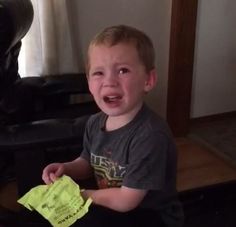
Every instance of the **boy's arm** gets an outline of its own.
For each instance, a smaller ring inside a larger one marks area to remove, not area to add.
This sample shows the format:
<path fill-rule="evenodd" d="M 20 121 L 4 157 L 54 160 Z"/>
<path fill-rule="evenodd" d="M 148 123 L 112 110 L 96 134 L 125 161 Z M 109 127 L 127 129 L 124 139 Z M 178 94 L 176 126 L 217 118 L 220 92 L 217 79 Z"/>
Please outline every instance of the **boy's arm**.
<path fill-rule="evenodd" d="M 92 168 L 89 162 L 83 158 L 80 157 L 70 162 L 68 162 L 64 163 L 65 170 L 65 174 L 70 176 L 71 177 L 76 180 L 79 179 L 85 179 L 91 176 L 92 174 Z"/>
<path fill-rule="evenodd" d="M 86 190 L 82 192 L 82 196 L 86 199 L 89 197 L 93 198 L 92 199 L 94 204 L 99 205 L 121 212 L 126 212 L 136 208 L 143 199 L 145 196 L 147 192 L 147 190 L 143 190 L 130 188 L 123 186 L 119 188 L 113 188 L 94 190 Z"/>

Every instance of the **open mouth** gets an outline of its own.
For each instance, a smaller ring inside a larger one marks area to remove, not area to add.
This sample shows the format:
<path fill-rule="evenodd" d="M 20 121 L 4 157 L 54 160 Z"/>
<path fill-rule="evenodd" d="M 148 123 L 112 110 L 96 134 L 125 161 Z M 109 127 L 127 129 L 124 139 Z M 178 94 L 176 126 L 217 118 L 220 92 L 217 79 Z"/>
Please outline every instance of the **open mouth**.
<path fill-rule="evenodd" d="M 105 103 L 114 103 L 120 101 L 122 97 L 120 96 L 105 96 L 103 99 Z"/>

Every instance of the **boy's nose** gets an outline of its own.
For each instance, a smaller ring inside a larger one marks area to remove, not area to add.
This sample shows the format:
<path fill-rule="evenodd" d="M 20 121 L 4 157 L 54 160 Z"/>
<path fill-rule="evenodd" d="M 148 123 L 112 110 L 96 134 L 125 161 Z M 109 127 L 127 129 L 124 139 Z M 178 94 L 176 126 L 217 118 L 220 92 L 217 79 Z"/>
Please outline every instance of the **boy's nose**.
<path fill-rule="evenodd" d="M 117 77 L 112 73 L 110 73 L 106 75 L 104 79 L 104 86 L 117 86 L 118 84 Z"/>

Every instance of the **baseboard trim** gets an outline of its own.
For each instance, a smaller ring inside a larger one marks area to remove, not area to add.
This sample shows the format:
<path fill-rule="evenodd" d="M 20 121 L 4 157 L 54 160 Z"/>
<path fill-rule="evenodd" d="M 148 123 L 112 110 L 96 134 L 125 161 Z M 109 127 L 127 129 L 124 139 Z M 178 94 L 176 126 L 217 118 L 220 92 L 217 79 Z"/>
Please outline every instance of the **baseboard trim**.
<path fill-rule="evenodd" d="M 193 126 L 200 123 L 210 122 L 220 120 L 231 118 L 235 118 L 236 116 L 236 111 L 230 111 L 232 112 L 228 112 L 217 114 L 211 115 L 195 118 L 191 118 L 190 121 L 190 125 Z"/>

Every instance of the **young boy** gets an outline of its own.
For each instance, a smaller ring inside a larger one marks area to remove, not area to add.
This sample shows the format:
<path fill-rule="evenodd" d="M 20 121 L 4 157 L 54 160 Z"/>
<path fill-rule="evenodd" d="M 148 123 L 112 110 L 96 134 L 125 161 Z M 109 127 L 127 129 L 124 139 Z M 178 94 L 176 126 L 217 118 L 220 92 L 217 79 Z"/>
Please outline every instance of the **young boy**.
<path fill-rule="evenodd" d="M 104 227 L 109 226 L 147 226 L 169 226 L 173 227 L 182 226 L 183 218 L 181 206 L 177 198 L 176 187 L 176 148 L 169 130 L 165 122 L 145 105 L 143 100 L 146 93 L 152 90 L 156 82 L 156 78 L 154 50 L 151 40 L 143 32 L 131 27 L 122 25 L 107 28 L 97 35 L 88 46 L 87 75 L 89 88 L 97 104 L 102 112 L 94 115 L 88 121 L 84 137 L 84 148 L 80 156 L 76 160 L 65 163 L 54 163 L 49 165 L 44 169 L 42 177 L 46 184 L 53 182 L 59 177 L 65 174 L 76 180 L 84 179 L 94 175 L 99 189 L 84 191 L 82 195 L 85 199 L 91 196 L 93 204 L 88 213 L 78 221 L 78 226 Z"/>

